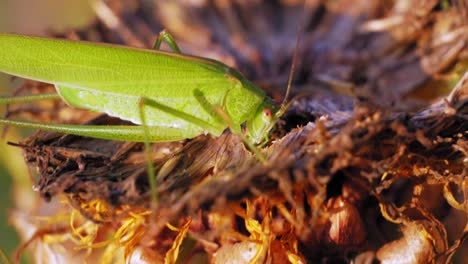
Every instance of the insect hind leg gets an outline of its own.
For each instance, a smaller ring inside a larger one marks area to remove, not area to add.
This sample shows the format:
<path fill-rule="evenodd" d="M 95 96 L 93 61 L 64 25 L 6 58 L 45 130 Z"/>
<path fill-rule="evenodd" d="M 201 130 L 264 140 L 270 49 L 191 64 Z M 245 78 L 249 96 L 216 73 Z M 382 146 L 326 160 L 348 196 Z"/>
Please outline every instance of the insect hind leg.
<path fill-rule="evenodd" d="M 158 50 L 160 50 L 160 45 L 161 47 L 162 42 L 164 42 L 170 47 L 173 52 L 178 53 L 182 53 L 176 42 L 174 37 L 169 33 L 165 30 L 162 30 L 159 34 L 155 43 L 153 49 Z"/>
<path fill-rule="evenodd" d="M 28 103 L 33 102 L 45 100 L 59 100 L 61 99 L 60 95 L 56 94 L 40 94 L 38 95 L 18 96 L 4 97 L 0 96 L 0 105 L 5 105 L 6 107 L 3 119 L 7 119 L 9 118 L 11 113 L 9 108 L 10 104 L 24 103 Z M 7 133 L 8 133 L 9 126 L 5 125 L 2 129 L 0 133 L 0 138 L 3 139 L 5 138 Z"/>
<path fill-rule="evenodd" d="M 61 99 L 60 95 L 56 94 L 41 94 L 37 95 L 22 96 L 6 97 L 0 97 L 0 105 L 4 105 L 20 103 L 26 103 L 38 101 L 47 100 L 57 100 Z"/>

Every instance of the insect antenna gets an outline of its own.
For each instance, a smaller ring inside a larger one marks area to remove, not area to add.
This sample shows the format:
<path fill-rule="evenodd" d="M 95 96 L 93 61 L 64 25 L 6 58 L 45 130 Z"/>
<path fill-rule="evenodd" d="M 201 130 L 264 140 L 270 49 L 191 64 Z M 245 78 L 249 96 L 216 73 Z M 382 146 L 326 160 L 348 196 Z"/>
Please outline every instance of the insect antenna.
<path fill-rule="evenodd" d="M 299 23 L 297 29 L 297 33 L 295 45 L 293 54 L 292 63 L 289 74 L 286 92 L 282 102 L 280 108 L 276 114 L 276 118 L 278 118 L 282 116 L 289 107 L 293 101 L 288 102 L 293 81 L 297 63 L 298 59 L 298 52 L 302 35 L 304 31 L 304 23 L 307 10 L 307 0 L 304 0 L 304 10 L 300 18 Z"/>

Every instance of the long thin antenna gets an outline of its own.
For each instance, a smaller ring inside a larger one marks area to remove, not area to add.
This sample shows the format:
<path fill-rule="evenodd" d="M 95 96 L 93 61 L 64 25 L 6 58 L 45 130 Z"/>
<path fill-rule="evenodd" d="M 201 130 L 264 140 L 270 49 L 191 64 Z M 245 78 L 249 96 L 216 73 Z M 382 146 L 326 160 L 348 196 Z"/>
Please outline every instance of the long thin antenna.
<path fill-rule="evenodd" d="M 298 58 L 298 53 L 299 45 L 301 38 L 301 36 L 304 30 L 304 25 L 305 15 L 307 11 L 307 0 L 304 0 L 304 11 L 301 16 L 298 24 L 296 40 L 293 56 L 291 68 L 289 74 L 287 88 L 285 96 L 281 104 L 281 109 L 285 108 L 284 107 L 287 103 L 289 97 L 295 71 Z"/>

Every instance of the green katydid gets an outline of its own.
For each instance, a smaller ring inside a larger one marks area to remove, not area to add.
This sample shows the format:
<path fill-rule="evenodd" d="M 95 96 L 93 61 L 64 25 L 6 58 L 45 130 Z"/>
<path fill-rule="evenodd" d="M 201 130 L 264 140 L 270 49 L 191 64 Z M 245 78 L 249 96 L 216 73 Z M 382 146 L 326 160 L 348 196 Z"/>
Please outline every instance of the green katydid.
<path fill-rule="evenodd" d="M 287 107 L 284 102 L 280 107 L 276 107 L 268 96 L 236 70 L 218 61 L 195 56 L 183 55 L 172 37 L 163 31 L 158 38 L 154 49 L 159 49 L 161 41 L 165 41 L 175 53 L 164 52 L 159 50 L 146 50 L 114 45 L 72 41 L 6 34 L 0 34 L 0 72 L 56 85 L 57 94 L 6 98 L 0 98 L 0 104 L 5 104 L 48 99 L 62 99 L 73 107 L 100 112 L 142 125 L 140 130 L 137 126 L 93 126 L 38 123 L 0 119 L 0 124 L 31 128 L 103 139 L 144 142 L 148 151 L 149 142 L 176 141 L 208 133 L 218 137 L 227 127 L 234 133 L 241 135 L 248 146 L 262 158 L 255 146 L 265 139 Z M 149 162 L 149 176 L 153 178 L 152 166 Z M 149 182 L 154 187 L 154 179 Z M 291 77 L 288 86 L 288 94 L 291 81 Z"/>

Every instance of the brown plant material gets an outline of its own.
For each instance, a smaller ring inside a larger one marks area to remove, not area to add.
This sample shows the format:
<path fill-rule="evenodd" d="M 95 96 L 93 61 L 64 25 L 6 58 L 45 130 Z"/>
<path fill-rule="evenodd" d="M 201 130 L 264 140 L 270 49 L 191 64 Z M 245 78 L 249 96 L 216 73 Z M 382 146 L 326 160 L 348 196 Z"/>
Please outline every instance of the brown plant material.
<path fill-rule="evenodd" d="M 262 148 L 269 162 L 260 164 L 245 147 L 239 137 L 228 132 L 217 138 L 203 135 L 188 141 L 152 144 L 152 159 L 157 172 L 159 200 L 157 207 L 152 207 L 142 143 L 107 141 L 60 134 L 39 132 L 19 144 L 25 151 L 26 160 L 37 167 L 39 177 L 35 189 L 47 200 L 65 196 L 70 204 L 83 218 L 78 226 L 96 228 L 87 248 L 102 249 L 101 260 L 113 260 L 112 251 L 123 248 L 125 259 L 146 262 L 202 259 L 214 263 L 236 260 L 240 263 L 293 263 L 351 261 L 370 261 L 375 257 L 383 262 L 397 261 L 409 263 L 444 263 L 451 260 L 468 236 L 467 170 L 468 148 L 468 73 L 462 79 L 453 69 L 467 58 L 466 2 L 443 9 L 438 1 L 393 1 L 389 3 L 343 0 L 339 1 L 308 1 L 305 8 L 295 1 L 159 1 L 147 6 L 148 1 L 109 1 L 107 6 L 101 3 L 97 10 L 99 19 L 93 27 L 68 34 L 69 37 L 98 41 L 123 42 L 135 46 L 150 46 L 156 32 L 164 26 L 180 40 L 182 49 L 194 54 L 218 58 L 238 68 L 277 98 L 281 95 L 277 87 L 286 83 L 297 32 L 298 18 L 305 11 L 303 39 L 300 46 L 301 64 L 296 73 L 295 93 L 301 94 L 279 123 L 270 144 Z M 427 82 L 445 75 L 461 79 L 450 95 L 432 103 L 409 96 Z M 119 124 L 127 122 L 105 116 L 90 119 L 86 116 L 87 124 Z M 52 108 L 51 115 L 64 105 L 40 106 L 42 112 Z M 455 225 L 447 225 L 455 211 L 460 213 Z M 55 121 L 57 116 L 34 116 Z M 113 10 L 112 17 L 105 10 Z"/>

